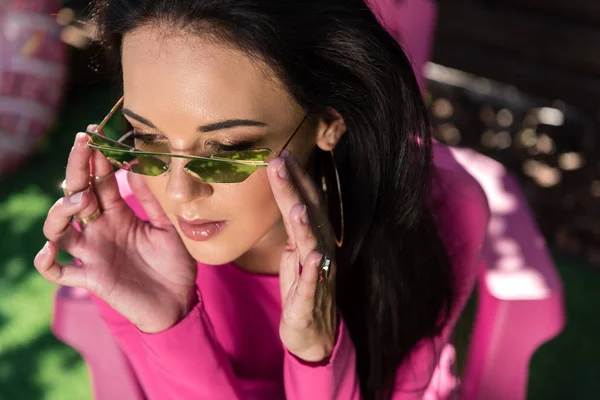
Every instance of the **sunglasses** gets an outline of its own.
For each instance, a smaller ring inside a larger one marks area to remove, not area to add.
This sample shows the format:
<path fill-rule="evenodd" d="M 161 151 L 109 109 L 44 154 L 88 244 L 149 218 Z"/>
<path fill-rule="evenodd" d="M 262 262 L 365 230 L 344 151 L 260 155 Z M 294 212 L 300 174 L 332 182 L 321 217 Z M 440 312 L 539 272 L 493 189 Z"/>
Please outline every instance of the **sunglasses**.
<path fill-rule="evenodd" d="M 270 159 L 275 158 L 286 148 L 307 118 L 308 114 L 306 114 L 278 151 L 274 152 L 267 148 L 238 151 L 221 152 L 209 157 L 192 156 L 158 152 L 146 152 L 135 148 L 133 131 L 129 131 L 118 140 L 111 139 L 98 133 L 121 107 L 123 103 L 123 96 L 120 99 L 98 126 L 95 132 L 85 131 L 89 137 L 88 146 L 102 153 L 116 169 L 124 169 L 139 174 L 149 176 L 158 176 L 170 170 L 171 158 L 179 158 L 188 160 L 184 166 L 184 171 L 193 177 L 209 183 L 241 183 L 260 168 L 267 166 Z"/>

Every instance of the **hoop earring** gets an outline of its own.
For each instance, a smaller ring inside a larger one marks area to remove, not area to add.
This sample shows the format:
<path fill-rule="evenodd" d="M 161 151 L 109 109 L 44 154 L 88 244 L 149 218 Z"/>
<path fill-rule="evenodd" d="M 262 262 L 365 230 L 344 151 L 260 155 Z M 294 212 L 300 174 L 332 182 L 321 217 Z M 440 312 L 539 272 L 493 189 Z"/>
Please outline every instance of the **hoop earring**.
<path fill-rule="evenodd" d="M 334 230 L 335 240 L 337 247 L 342 247 L 344 239 L 344 232 L 345 228 L 344 223 L 344 217 L 342 195 L 339 175 L 335 161 L 333 150 L 329 150 L 332 160 L 333 168 L 335 173 L 337 188 L 340 210 L 341 238 L 340 236 L 339 240 Z M 327 183 L 324 173 L 322 176 L 322 188 L 323 192 L 327 193 L 328 187 Z"/>

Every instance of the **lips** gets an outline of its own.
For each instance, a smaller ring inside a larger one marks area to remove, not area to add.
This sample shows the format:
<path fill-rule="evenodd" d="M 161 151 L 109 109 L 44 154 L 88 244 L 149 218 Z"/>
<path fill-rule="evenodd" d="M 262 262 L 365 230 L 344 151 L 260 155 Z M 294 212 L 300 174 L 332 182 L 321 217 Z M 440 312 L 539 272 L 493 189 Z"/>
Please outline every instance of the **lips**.
<path fill-rule="evenodd" d="M 202 219 L 188 220 L 178 216 L 177 217 L 178 224 L 182 233 L 191 240 L 198 241 L 206 241 L 212 239 L 219 233 L 220 233 L 228 221 L 218 221 Z"/>

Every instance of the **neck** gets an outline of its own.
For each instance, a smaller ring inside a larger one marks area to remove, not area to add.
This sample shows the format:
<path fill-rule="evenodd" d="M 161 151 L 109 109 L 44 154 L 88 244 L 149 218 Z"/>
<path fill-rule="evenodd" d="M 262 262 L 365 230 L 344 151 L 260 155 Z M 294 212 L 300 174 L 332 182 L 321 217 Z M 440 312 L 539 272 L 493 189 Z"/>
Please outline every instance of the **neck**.
<path fill-rule="evenodd" d="M 234 262 L 239 268 L 248 272 L 258 274 L 279 275 L 281 256 L 287 241 L 287 235 L 282 219 L 248 251 L 238 258 Z"/>

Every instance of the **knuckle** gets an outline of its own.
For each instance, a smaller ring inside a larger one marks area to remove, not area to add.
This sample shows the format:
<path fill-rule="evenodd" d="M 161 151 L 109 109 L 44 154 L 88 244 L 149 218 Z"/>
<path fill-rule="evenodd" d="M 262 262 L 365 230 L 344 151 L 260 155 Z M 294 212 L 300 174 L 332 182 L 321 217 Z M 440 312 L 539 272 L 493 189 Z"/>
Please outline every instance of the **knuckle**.
<path fill-rule="evenodd" d="M 48 220 L 45 221 L 43 228 L 43 235 L 48 239 L 50 239 L 52 235 L 52 232 L 49 226 Z"/>
<path fill-rule="evenodd" d="M 49 239 L 53 232 L 52 226 L 54 223 L 54 212 L 53 214 L 51 209 L 51 212 L 49 212 L 47 217 L 44 223 L 43 230 L 42 230 L 45 237 Z"/>
<path fill-rule="evenodd" d="M 310 252 L 306 258 L 306 264 L 312 267 L 312 268 L 316 268 L 321 260 L 321 254 L 318 250 L 314 250 Z M 315 244 L 314 248 L 316 248 L 317 244 L 316 242 Z"/>
<path fill-rule="evenodd" d="M 304 228 L 306 229 L 304 236 L 303 234 L 303 239 L 305 244 L 309 249 L 313 249 L 317 247 L 318 243 L 316 238 L 312 230 L 308 228 Z M 308 261 L 311 259 L 307 260 Z"/>
<path fill-rule="evenodd" d="M 52 273 L 52 264 L 48 266 L 43 263 L 38 259 L 37 259 L 35 260 L 34 261 L 34 265 L 37 270 L 42 277 L 48 281 L 52 283 L 56 283 L 56 281 L 55 277 Z"/>
<path fill-rule="evenodd" d="M 307 284 L 303 284 L 301 283 L 298 287 L 296 292 L 298 297 L 303 300 L 311 300 L 315 298 L 315 291 L 312 285 Z"/>
<path fill-rule="evenodd" d="M 313 322 L 311 315 L 305 315 L 294 310 L 295 311 L 287 311 L 285 314 L 285 319 L 288 325 L 292 326 L 298 329 L 306 329 L 310 328 Z"/>

